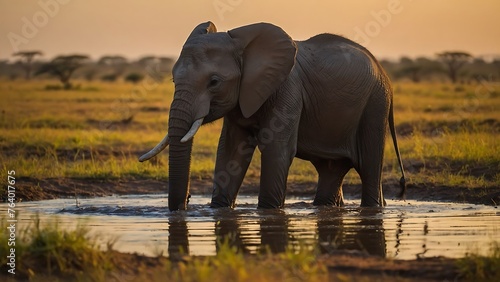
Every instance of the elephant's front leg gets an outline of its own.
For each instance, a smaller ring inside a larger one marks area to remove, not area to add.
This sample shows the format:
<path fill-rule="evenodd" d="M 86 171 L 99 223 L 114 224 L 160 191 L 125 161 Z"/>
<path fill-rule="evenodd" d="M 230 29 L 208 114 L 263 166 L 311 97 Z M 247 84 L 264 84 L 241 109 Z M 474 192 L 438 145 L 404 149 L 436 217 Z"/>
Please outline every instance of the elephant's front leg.
<path fill-rule="evenodd" d="M 296 152 L 296 142 L 291 141 L 289 142 L 275 142 L 265 145 L 259 145 L 259 148 L 263 147 L 261 159 L 261 172 L 260 187 L 258 203 L 258 208 L 282 208 L 284 204 L 288 173 L 291 164 Z"/>
<path fill-rule="evenodd" d="M 237 194 L 252 158 L 256 145 L 256 141 L 247 131 L 225 118 L 224 123 L 219 142 L 216 162 L 214 174 L 214 184 L 211 207 L 234 207 L 234 203 L 236 199 Z"/>

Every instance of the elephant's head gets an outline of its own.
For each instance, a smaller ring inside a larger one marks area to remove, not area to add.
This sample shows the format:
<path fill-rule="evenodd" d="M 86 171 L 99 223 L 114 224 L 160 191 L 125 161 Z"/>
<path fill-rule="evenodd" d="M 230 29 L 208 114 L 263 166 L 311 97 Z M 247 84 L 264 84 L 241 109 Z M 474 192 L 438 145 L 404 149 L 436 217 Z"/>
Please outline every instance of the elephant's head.
<path fill-rule="evenodd" d="M 144 161 L 153 157 L 169 145 L 169 210 L 186 209 L 189 185 L 189 177 L 192 139 L 201 125 L 219 119 L 232 110 L 238 107 L 245 118 L 251 117 L 284 81 L 295 63 L 296 46 L 293 40 L 279 27 L 264 23 L 249 25 L 226 32 L 217 32 L 213 23 L 207 22 L 197 26 L 189 36 L 172 71 L 175 88 L 174 99 L 170 108 L 168 133 L 162 141 L 149 152 L 141 157 L 139 161 Z"/>

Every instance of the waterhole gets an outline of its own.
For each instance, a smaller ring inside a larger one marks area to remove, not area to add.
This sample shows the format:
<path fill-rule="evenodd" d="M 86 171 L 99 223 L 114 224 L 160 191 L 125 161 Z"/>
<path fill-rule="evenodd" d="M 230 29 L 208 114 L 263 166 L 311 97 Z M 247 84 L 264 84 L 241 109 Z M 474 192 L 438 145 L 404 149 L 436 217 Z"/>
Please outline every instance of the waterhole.
<path fill-rule="evenodd" d="M 453 258 L 462 257 L 471 252 L 487 254 L 491 243 L 500 239 L 500 211 L 492 206 L 438 202 L 406 201 L 388 201 L 386 208 L 359 208 L 359 201 L 347 199 L 345 207 L 314 207 L 310 198 L 288 198 L 284 210 L 257 210 L 257 196 L 239 196 L 236 209 L 212 209 L 207 206 L 211 199 L 206 196 L 193 196 L 190 200 L 189 211 L 169 212 L 167 208 L 167 195 L 147 195 L 117 196 L 82 199 L 63 199 L 18 203 L 16 207 L 19 229 L 31 224 L 36 213 L 43 223 L 50 222 L 50 218 L 57 217 L 60 228 L 74 228 L 78 222 L 85 224 L 99 239 L 103 247 L 111 240 L 115 240 L 114 249 L 123 252 L 137 253 L 150 256 L 201 255 L 216 255 L 220 241 L 226 241 L 244 252 L 252 253 L 267 252 L 281 252 L 293 246 L 312 246 L 322 253 L 334 253 L 340 251 L 361 252 L 393 259 L 410 259 L 440 256 Z M 7 204 L 0 205 L 2 217 L 7 214 Z"/>

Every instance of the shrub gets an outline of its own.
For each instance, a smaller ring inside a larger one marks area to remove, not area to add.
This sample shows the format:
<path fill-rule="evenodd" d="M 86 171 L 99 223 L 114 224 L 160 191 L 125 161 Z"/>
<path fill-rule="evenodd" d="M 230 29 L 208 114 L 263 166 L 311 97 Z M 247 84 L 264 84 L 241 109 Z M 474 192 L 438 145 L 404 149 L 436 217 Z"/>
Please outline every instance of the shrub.
<path fill-rule="evenodd" d="M 458 261 L 457 265 L 460 271 L 462 277 L 470 281 L 500 281 L 500 242 L 493 242 L 491 246 L 490 252 L 488 256 L 483 256 L 476 254 L 470 254 L 463 258 Z"/>
<path fill-rule="evenodd" d="M 107 74 L 102 76 L 101 75 L 101 80 L 104 81 L 111 82 L 115 82 L 117 80 L 118 76 L 115 74 Z"/>
<path fill-rule="evenodd" d="M 125 81 L 129 82 L 134 83 L 134 84 L 139 82 L 144 79 L 144 75 L 143 75 L 139 73 L 130 73 L 125 77 Z"/>
<path fill-rule="evenodd" d="M 17 235 L 15 244 L 16 252 L 16 266 L 15 273 L 22 279 L 34 279 L 51 278 L 52 281 L 57 281 L 56 277 L 74 280 L 80 278 L 89 278 L 93 280 L 102 280 L 106 272 L 112 268 L 110 261 L 105 252 L 100 251 L 97 245 L 95 236 L 91 237 L 89 234 L 89 229 L 84 225 L 78 224 L 76 228 L 72 230 L 66 230 L 61 228 L 57 219 L 50 221 L 46 225 L 41 225 L 40 217 L 36 216 L 31 224 L 26 228 L 16 231 Z M 0 238 L 0 253 L 5 254 L 9 251 L 7 232 L 2 232 Z M 10 225 L 3 219 L 0 222 L 0 227 L 4 230 Z M 7 265 L 7 260 L 6 256 L 1 256 L 0 261 L 2 265 Z M 111 250 L 113 243 L 108 241 L 108 249 Z"/>

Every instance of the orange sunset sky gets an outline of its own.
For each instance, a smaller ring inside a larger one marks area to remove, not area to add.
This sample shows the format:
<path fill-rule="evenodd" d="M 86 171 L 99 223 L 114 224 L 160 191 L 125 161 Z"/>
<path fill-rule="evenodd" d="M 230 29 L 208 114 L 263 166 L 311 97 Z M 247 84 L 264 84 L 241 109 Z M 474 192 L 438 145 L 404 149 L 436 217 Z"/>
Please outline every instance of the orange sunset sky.
<path fill-rule="evenodd" d="M 463 0 L 378 0 L 329 1 L 217 0 L 147 0 L 143 1 L 129 0 L 54 0 L 22 1 L 0 0 L 0 59 L 12 59 L 11 54 L 20 50 L 40 50 L 44 52 L 44 59 L 48 60 L 59 54 L 79 53 L 89 55 L 95 60 L 104 55 L 123 55 L 131 59 L 146 55 L 177 56 L 187 36 L 197 23 L 212 20 L 220 31 L 225 31 L 239 26 L 257 22 L 270 22 L 280 26 L 294 39 L 302 40 L 323 32 L 341 34 L 363 44 L 379 58 L 396 59 L 404 55 L 412 57 L 423 56 L 433 56 L 438 52 L 446 50 L 457 50 L 466 51 L 476 56 L 500 57 L 500 0 L 467 1 Z"/>

